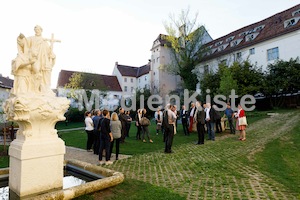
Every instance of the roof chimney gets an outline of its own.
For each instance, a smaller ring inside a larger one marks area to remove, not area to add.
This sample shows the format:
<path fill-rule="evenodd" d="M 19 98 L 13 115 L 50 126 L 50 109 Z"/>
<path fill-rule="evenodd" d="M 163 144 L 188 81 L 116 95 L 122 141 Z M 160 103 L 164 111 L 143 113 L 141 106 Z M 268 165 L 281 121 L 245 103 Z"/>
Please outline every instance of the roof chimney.
<path fill-rule="evenodd" d="M 118 65 L 118 61 L 116 61 L 115 63 L 116 67 Z"/>

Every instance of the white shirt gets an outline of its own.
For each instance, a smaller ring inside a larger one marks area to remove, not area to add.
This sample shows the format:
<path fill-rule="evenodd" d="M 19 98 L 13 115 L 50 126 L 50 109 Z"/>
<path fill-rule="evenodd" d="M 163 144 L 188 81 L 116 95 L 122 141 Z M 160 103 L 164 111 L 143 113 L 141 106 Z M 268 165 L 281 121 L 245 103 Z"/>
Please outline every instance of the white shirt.
<path fill-rule="evenodd" d="M 211 108 L 210 107 L 205 109 L 206 114 L 206 118 L 204 118 L 208 121 L 210 119 L 210 115 L 209 114 Z"/>
<path fill-rule="evenodd" d="M 194 106 L 191 110 L 190 115 L 190 117 L 193 117 L 194 115 L 195 108 Z"/>
<path fill-rule="evenodd" d="M 90 130 L 94 130 L 93 122 L 91 118 L 92 117 L 86 117 L 85 120 L 85 126 L 86 124 L 85 130 L 92 131 Z"/>

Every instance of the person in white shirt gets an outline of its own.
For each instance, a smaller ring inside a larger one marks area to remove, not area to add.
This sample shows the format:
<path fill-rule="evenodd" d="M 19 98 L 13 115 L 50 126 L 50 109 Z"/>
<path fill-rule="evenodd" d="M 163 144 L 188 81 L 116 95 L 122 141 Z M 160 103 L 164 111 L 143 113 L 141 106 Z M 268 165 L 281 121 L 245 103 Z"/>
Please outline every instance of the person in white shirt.
<path fill-rule="evenodd" d="M 195 103 L 191 103 L 191 109 L 190 107 L 188 115 L 189 117 L 189 132 L 192 132 L 193 130 L 194 119 L 196 111 Z"/>
<path fill-rule="evenodd" d="M 94 142 L 94 136 L 93 132 L 94 128 L 93 121 L 91 117 L 91 113 L 90 111 L 86 111 L 85 114 L 85 130 L 87 134 L 87 143 L 86 147 L 87 151 L 92 152 L 92 146 Z"/>

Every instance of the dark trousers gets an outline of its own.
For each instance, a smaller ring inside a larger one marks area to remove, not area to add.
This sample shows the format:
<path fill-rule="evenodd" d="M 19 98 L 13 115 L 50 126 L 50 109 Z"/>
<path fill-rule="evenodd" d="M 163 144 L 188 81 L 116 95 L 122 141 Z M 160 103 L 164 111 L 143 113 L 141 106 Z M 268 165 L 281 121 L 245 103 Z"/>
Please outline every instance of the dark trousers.
<path fill-rule="evenodd" d="M 215 133 L 214 129 L 215 127 L 215 123 L 213 122 L 207 122 L 206 126 L 207 125 L 208 138 L 209 140 L 213 140 L 214 142 L 215 138 Z"/>
<path fill-rule="evenodd" d="M 198 143 L 196 144 L 204 144 L 204 140 L 205 130 L 204 124 L 198 123 L 197 122 L 197 127 L 198 139 Z"/>
<path fill-rule="evenodd" d="M 111 156 L 114 144 L 115 140 L 116 142 L 116 160 L 118 160 L 119 152 L 119 150 L 120 138 L 116 139 L 115 139 L 111 142 L 110 149 L 110 158 Z"/>
<path fill-rule="evenodd" d="M 121 136 L 121 143 L 124 143 L 125 142 L 126 132 L 127 128 L 126 130 L 126 125 L 125 124 L 123 125 L 122 123 Z"/>
<path fill-rule="evenodd" d="M 100 131 L 94 130 L 94 141 L 93 148 L 94 154 L 98 155 L 99 154 L 100 146 Z"/>
<path fill-rule="evenodd" d="M 174 125 L 171 125 L 170 123 L 169 128 L 165 129 L 164 136 L 165 134 L 165 152 L 167 153 L 171 153 L 172 151 L 171 149 L 173 141 L 174 135 Z"/>
<path fill-rule="evenodd" d="M 136 126 L 137 128 L 136 139 L 139 140 L 141 139 L 141 126 L 140 125 Z"/>
<path fill-rule="evenodd" d="M 189 135 L 188 124 L 186 120 L 182 120 L 182 124 L 184 133 L 185 135 Z"/>
<path fill-rule="evenodd" d="M 126 126 L 126 137 L 129 137 L 129 133 L 131 125 L 131 123 L 127 123 Z"/>
<path fill-rule="evenodd" d="M 232 119 L 228 119 L 228 123 L 230 128 L 231 133 L 234 134 L 235 134 L 235 129 L 233 123 L 233 119 L 231 118 Z"/>
<path fill-rule="evenodd" d="M 216 125 L 216 132 L 218 133 L 222 132 L 221 119 L 216 119 L 216 123 L 215 121 Z"/>
<path fill-rule="evenodd" d="M 86 149 L 88 150 L 92 149 L 92 146 L 94 142 L 94 136 L 93 132 L 95 132 L 93 130 L 89 131 L 90 130 L 86 130 L 87 136 L 87 142 Z"/>
<path fill-rule="evenodd" d="M 105 155 L 106 161 L 110 160 L 110 146 L 111 142 L 110 141 L 110 137 L 108 136 L 103 136 L 103 134 L 101 134 L 100 139 L 100 146 L 99 157 L 99 161 L 102 161 L 103 153 L 104 148 L 105 150 Z"/>

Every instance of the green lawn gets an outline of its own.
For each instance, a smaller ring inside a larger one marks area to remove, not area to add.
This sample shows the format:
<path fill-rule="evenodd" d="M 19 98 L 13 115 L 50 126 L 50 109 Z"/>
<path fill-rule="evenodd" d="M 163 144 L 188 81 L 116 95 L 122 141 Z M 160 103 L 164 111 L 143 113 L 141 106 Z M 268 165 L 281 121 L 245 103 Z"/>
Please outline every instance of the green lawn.
<path fill-rule="evenodd" d="M 258 125 L 261 119 L 267 118 L 267 112 L 259 112 L 256 111 L 247 113 L 247 119 L 250 128 L 254 128 L 254 130 L 247 132 L 248 136 L 246 143 L 237 141 L 234 137 L 225 137 L 223 140 L 216 142 L 212 145 L 205 145 L 203 151 L 199 151 L 203 160 L 197 160 L 190 153 L 192 162 L 173 169 L 177 173 L 183 173 L 179 170 L 191 170 L 195 173 L 195 177 L 202 177 L 204 172 L 210 180 L 215 178 L 219 181 L 214 183 L 216 188 L 225 186 L 228 184 L 234 184 L 233 180 L 227 179 L 233 176 L 238 180 L 248 179 L 246 175 L 238 171 L 232 171 L 235 159 L 239 160 L 240 166 L 246 166 L 250 169 L 254 169 L 281 184 L 290 192 L 294 194 L 300 199 L 300 177 L 299 173 L 300 163 L 300 123 L 292 124 L 291 129 L 278 138 L 272 139 L 265 144 L 262 148 L 252 155 L 251 159 L 247 156 L 238 157 L 233 150 L 241 148 L 247 149 L 247 145 L 254 141 L 259 142 L 259 134 L 268 134 L 278 130 L 288 119 L 283 118 L 273 124 L 273 127 L 263 124 Z M 123 183 L 115 187 L 78 198 L 79 200 L 86 199 L 113 199 L 118 200 L 128 196 L 131 199 L 186 199 L 189 198 L 184 194 L 179 194 L 168 187 L 158 186 L 142 180 L 133 179 L 127 177 Z M 133 167 L 131 162 L 137 158 L 143 158 L 142 154 L 146 154 L 152 152 L 163 152 L 164 146 L 161 133 L 157 136 L 154 123 L 150 128 L 150 134 L 154 143 L 145 143 L 135 139 L 136 128 L 133 123 L 130 132 L 130 137 L 125 139 L 125 143 L 120 145 L 120 154 L 134 155 L 130 160 L 118 163 L 111 167 L 118 167 L 121 169 L 130 169 Z M 59 132 L 60 137 L 64 140 L 67 146 L 72 146 L 85 149 L 86 143 L 86 134 L 84 130 Z M 193 133 L 189 136 L 184 136 L 182 132 L 182 126 L 178 123 L 178 132 L 175 136 L 174 141 L 174 147 L 184 147 L 189 149 L 195 147 L 188 144 L 193 144 L 197 139 L 197 134 Z M 66 126 L 63 122 L 57 125 L 58 130 L 69 128 L 82 127 L 83 123 L 69 124 Z M 214 163 L 214 157 L 210 158 L 206 153 L 213 153 L 216 155 L 223 155 L 223 150 L 225 158 Z M 175 164 L 182 161 L 183 157 L 179 156 L 183 152 L 178 152 L 169 157 L 173 159 Z M 212 183 L 207 182 L 205 186 L 196 185 L 198 191 L 208 191 L 208 188 L 213 188 Z M 8 167 L 8 157 L 0 156 L 0 167 Z M 293 110 L 276 110 L 272 112 L 295 114 L 300 112 Z M 163 162 L 160 160 L 153 160 L 149 162 L 154 168 L 156 164 Z M 185 179 L 186 184 L 191 185 L 195 180 Z M 234 196 L 234 199 L 241 199 L 246 198 L 243 196 Z M 217 138 L 228 133 L 216 134 Z M 143 176 L 143 172 L 139 172 L 136 176 Z M 262 127 L 263 131 L 261 133 L 257 127 Z M 225 199 L 230 196 L 220 196 L 220 198 Z M 171 162 L 167 157 L 164 162 Z M 3 146 L 0 146 L 0 151 L 3 151 Z M 273 194 L 268 194 L 271 199 Z M 239 190 L 243 193 L 243 187 Z M 228 159 L 225 154 L 229 155 Z M 233 158 L 230 154 L 235 155 Z M 251 193 L 248 195 L 255 195 Z"/>
<path fill-rule="evenodd" d="M 154 123 L 149 127 L 151 139 L 155 142 L 151 144 L 149 142 L 143 143 L 135 139 L 136 133 L 136 128 L 133 122 L 132 124 L 129 136 L 126 140 L 125 144 L 121 144 L 120 149 L 120 154 L 134 155 L 152 152 L 157 150 L 162 151 L 164 150 L 164 146 L 163 139 L 161 133 L 157 136 Z M 58 122 L 56 125 L 56 130 L 57 128 L 60 137 L 65 141 L 66 145 L 83 149 L 87 148 L 86 147 L 86 142 L 87 138 L 85 130 L 80 130 L 63 132 L 59 132 L 59 130 L 66 129 L 76 128 L 85 126 L 83 122 L 70 123 L 66 124 L 65 122 Z M 178 134 L 175 135 L 174 142 L 174 146 L 183 144 L 188 143 L 193 143 L 197 141 L 197 134 L 193 133 L 188 137 L 183 135 L 182 126 L 181 124 L 178 124 Z M 266 112 L 261 112 L 256 111 L 252 112 L 248 112 L 248 118 L 247 118 L 249 125 L 253 124 L 254 122 L 267 117 Z M 0 168 L 8 167 L 9 161 L 9 157 L 1 155 L 0 158 Z M 3 152 L 3 146 L 0 145 L 0 152 Z M 220 134 L 216 134 L 217 137 L 224 135 L 225 133 Z"/>
<path fill-rule="evenodd" d="M 265 173 L 284 185 L 292 191 L 296 193 L 300 194 L 300 133 L 300 124 L 297 124 L 288 134 L 271 142 L 266 145 L 264 150 L 256 155 L 253 163 L 252 164 L 257 166 L 261 172 Z"/>

